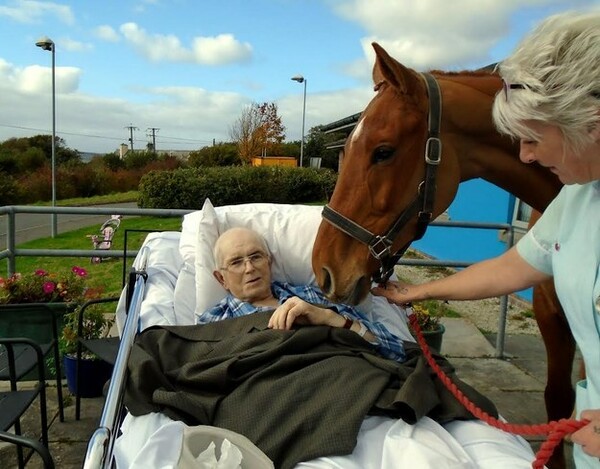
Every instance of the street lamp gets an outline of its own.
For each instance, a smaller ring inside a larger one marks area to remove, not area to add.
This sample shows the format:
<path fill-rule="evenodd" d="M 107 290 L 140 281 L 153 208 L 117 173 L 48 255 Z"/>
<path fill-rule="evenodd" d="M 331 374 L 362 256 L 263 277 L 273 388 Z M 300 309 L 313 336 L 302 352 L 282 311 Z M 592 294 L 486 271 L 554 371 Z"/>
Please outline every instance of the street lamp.
<path fill-rule="evenodd" d="M 51 51 L 52 55 L 52 130 L 51 153 L 51 170 L 52 174 L 51 178 L 52 190 L 52 207 L 56 207 L 56 174 L 55 147 L 56 133 L 55 90 L 55 43 L 49 38 L 46 36 L 39 39 L 36 43 L 36 45 L 46 51 Z M 57 234 L 57 215 L 54 211 L 51 215 L 51 236 L 54 238 Z"/>
<path fill-rule="evenodd" d="M 301 75 L 296 75 L 290 79 L 299 83 L 304 83 L 304 95 L 303 102 L 302 125 L 301 144 L 300 157 L 300 167 L 304 166 L 303 165 L 303 154 L 304 142 L 305 120 L 306 98 L 306 86 L 307 80 Z"/>

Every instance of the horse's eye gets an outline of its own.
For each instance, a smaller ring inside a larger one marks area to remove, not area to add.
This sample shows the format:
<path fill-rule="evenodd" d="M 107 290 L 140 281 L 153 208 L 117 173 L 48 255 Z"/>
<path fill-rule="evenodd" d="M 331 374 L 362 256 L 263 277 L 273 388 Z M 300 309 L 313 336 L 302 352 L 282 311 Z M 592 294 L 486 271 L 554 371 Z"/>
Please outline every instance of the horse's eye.
<path fill-rule="evenodd" d="M 394 153 L 394 149 L 386 146 L 382 146 L 375 149 L 373 153 L 372 160 L 374 164 L 380 163 L 385 161 L 391 158 Z"/>

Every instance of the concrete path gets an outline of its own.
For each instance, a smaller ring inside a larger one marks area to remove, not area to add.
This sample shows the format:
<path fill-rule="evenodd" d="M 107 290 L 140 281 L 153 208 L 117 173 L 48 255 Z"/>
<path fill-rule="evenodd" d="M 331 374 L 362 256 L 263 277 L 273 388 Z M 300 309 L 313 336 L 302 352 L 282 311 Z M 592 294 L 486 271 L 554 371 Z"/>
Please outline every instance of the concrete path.
<path fill-rule="evenodd" d="M 495 359 L 495 337 L 484 337 L 474 325 L 467 320 L 444 318 L 443 322 L 446 328 L 441 352 L 446 355 L 455 366 L 458 374 L 462 379 L 488 396 L 495 402 L 502 416 L 509 422 L 530 424 L 546 422 L 543 398 L 543 390 L 545 383 L 545 350 L 539 336 L 523 335 L 506 336 L 505 349 L 508 359 Z M 66 409 L 66 421 L 62 423 L 58 422 L 54 388 L 50 388 L 50 408 L 54 419 L 50 431 L 50 449 L 58 468 L 71 469 L 80 468 L 84 459 L 88 439 L 94 431 L 100 416 L 103 402 L 103 398 L 89 399 L 82 399 L 82 420 L 74 421 L 74 398 Z M 0 468 L 15 468 L 13 447 L 0 446 Z M 23 425 L 29 434 L 39 432 L 39 416 L 34 412 Z M 42 468 L 39 458 L 34 457 L 28 464 L 28 469 Z M 536 452 L 544 438 L 527 438 Z M 568 461 L 568 469 L 574 468 L 572 461 Z M 567 451 L 570 457 L 571 450 L 568 446 Z"/>

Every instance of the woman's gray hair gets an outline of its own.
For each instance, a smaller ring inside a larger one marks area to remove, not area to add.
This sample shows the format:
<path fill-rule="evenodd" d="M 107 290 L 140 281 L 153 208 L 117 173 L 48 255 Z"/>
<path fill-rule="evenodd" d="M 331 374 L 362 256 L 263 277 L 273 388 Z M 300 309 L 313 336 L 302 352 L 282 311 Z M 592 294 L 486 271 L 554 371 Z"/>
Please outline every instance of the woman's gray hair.
<path fill-rule="evenodd" d="M 494 121 L 499 131 L 517 138 L 536 140 L 540 137 L 523 124 L 527 119 L 556 125 L 564 136 L 565 149 L 576 153 L 594 140 L 589 132 L 600 122 L 600 11 L 585 14 L 570 12 L 552 16 L 543 21 L 530 35 L 523 40 L 512 55 L 498 65 L 499 72 L 505 83 L 505 89 L 496 95 L 493 110 Z M 519 86 L 515 88 L 509 88 L 511 84 Z"/>

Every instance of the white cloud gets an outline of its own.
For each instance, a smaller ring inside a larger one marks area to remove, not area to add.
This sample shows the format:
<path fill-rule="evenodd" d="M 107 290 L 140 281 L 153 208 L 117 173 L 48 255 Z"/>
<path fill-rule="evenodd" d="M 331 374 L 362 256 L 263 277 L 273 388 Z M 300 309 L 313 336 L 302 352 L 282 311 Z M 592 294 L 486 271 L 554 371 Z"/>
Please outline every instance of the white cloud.
<path fill-rule="evenodd" d="M 147 6 L 151 6 L 159 4 L 158 0 L 141 0 L 141 2 L 137 4 L 133 7 L 133 11 L 137 13 L 142 13 L 146 11 L 147 11 Z"/>
<path fill-rule="evenodd" d="M 51 67 L 44 67 L 37 65 L 33 65 L 22 68 L 16 67 L 0 58 L 0 82 L 5 94 L 10 94 L 10 90 L 31 94 L 51 94 L 52 78 Z M 74 67 L 55 67 L 55 86 L 57 94 L 67 94 L 76 92 L 79 86 L 79 82 L 81 74 L 81 70 Z"/>
<path fill-rule="evenodd" d="M 118 33 L 115 29 L 108 25 L 100 25 L 93 30 L 94 35 L 100 39 L 109 42 L 116 42 L 120 41 L 120 37 Z"/>
<path fill-rule="evenodd" d="M 57 48 L 72 52 L 81 52 L 90 50 L 93 48 L 92 44 L 73 40 L 69 38 L 61 38 L 57 43 Z"/>
<path fill-rule="evenodd" d="M 0 6 L 0 16 L 5 16 L 15 21 L 22 23 L 33 23 L 38 22 L 46 15 L 52 15 L 59 19 L 63 23 L 71 25 L 75 23 L 75 18 L 70 6 L 62 5 L 51 2 L 31 0 L 15 0 L 8 6 Z"/>
<path fill-rule="evenodd" d="M 193 41 L 193 51 L 196 62 L 209 65 L 218 65 L 235 62 L 241 62 L 249 60 L 252 55 L 252 47 L 247 43 L 239 43 L 232 34 L 221 34 L 215 37 L 196 37 Z"/>
<path fill-rule="evenodd" d="M 232 34 L 223 34 L 213 37 L 194 37 L 191 49 L 184 47 L 178 37 L 174 35 L 150 34 L 136 24 L 131 22 L 121 25 L 120 31 L 128 42 L 133 45 L 136 50 L 150 61 L 157 62 L 167 61 L 172 62 L 190 62 L 208 65 L 220 65 L 250 60 L 252 53 L 252 47 L 247 43 L 240 43 Z"/>
<path fill-rule="evenodd" d="M 450 2 L 435 0 L 350 0 L 337 3 L 335 9 L 340 16 L 357 23 L 367 31 L 362 41 L 367 61 L 373 64 L 374 54 L 370 43 L 375 40 L 392 55 L 404 64 L 420 70 L 435 68 L 446 69 L 460 68 L 489 60 L 488 50 L 509 34 L 511 15 L 518 9 L 554 4 L 557 0 L 457 0 Z"/>
<path fill-rule="evenodd" d="M 183 47 L 179 39 L 174 35 L 148 34 L 144 29 L 139 27 L 136 23 L 131 22 L 121 25 L 120 30 L 127 41 L 134 46 L 136 50 L 148 59 L 154 62 L 166 61 L 179 62 L 185 62 L 190 61 L 191 56 L 190 52 Z"/>

